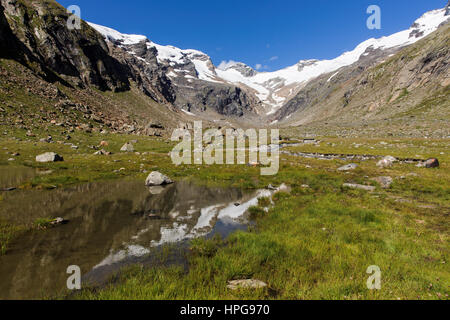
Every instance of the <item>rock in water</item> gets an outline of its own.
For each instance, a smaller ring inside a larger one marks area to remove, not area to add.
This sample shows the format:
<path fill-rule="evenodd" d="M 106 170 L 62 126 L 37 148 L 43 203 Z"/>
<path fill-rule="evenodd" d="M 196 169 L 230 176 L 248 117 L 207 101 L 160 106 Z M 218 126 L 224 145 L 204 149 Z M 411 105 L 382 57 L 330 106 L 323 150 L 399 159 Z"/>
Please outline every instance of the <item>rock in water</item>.
<path fill-rule="evenodd" d="M 68 221 L 63 218 L 59 217 L 57 218 L 56 218 L 49 223 L 53 226 L 64 224 L 66 224 Z"/>
<path fill-rule="evenodd" d="M 355 170 L 358 166 L 357 164 L 351 163 L 353 164 L 349 164 L 342 167 L 338 168 L 338 171 L 348 171 Z"/>
<path fill-rule="evenodd" d="M 148 186 L 158 186 L 165 185 L 173 183 L 173 182 L 171 179 L 164 175 L 159 172 L 154 172 L 150 173 L 145 182 L 145 185 Z"/>
<path fill-rule="evenodd" d="M 52 162 L 64 161 L 63 157 L 53 152 L 49 152 L 36 156 L 36 161 L 41 163 Z"/>
<path fill-rule="evenodd" d="M 124 144 L 120 150 L 122 152 L 134 152 L 134 146 L 130 143 L 126 143 L 125 146 Z"/>
<path fill-rule="evenodd" d="M 425 163 L 425 167 L 428 168 L 436 168 L 440 166 L 438 159 L 434 158 L 430 158 L 432 159 L 428 159 Z"/>

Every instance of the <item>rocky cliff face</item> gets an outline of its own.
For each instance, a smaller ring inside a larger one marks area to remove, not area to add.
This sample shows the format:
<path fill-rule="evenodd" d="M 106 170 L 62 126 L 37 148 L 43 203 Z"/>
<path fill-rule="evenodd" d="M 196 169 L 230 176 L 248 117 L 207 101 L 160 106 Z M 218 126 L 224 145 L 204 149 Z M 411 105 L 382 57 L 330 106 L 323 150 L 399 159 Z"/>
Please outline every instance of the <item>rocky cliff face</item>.
<path fill-rule="evenodd" d="M 111 29 L 93 24 L 90 24 L 102 34 L 112 49 L 115 57 L 120 56 L 119 60 L 124 62 L 132 69 L 135 76 L 134 80 L 139 83 L 142 89 L 155 99 L 158 93 L 153 90 L 155 88 L 169 102 L 179 109 L 191 113 L 215 112 L 221 115 L 240 117 L 254 113 L 259 101 L 253 96 L 235 85 L 227 83 L 218 77 L 210 57 L 196 50 L 183 50 L 169 46 L 165 47 L 153 43 L 143 36 L 123 35 Z"/>
<path fill-rule="evenodd" d="M 3 9 L 3 25 L 6 21 L 12 34 L 19 49 L 12 53 L 12 58 L 23 61 L 27 60 L 31 63 L 37 63 L 44 72 L 47 78 L 58 77 L 77 86 L 94 86 L 102 90 L 124 91 L 129 89 L 129 83 L 128 79 L 130 72 L 128 68 L 120 63 L 109 54 L 108 48 L 102 37 L 84 22 L 81 30 L 69 30 L 66 25 L 68 16 L 65 9 L 53 1 L 1 0 L 1 5 Z"/>

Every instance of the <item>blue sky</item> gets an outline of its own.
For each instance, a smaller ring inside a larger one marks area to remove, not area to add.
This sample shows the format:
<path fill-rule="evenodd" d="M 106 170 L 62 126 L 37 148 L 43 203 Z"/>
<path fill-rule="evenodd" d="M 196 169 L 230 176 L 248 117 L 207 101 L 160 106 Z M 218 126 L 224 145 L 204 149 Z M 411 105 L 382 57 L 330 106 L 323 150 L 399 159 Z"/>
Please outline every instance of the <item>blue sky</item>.
<path fill-rule="evenodd" d="M 85 20 L 113 28 L 123 33 L 142 34 L 158 44 L 166 45 L 170 44 L 183 49 L 196 49 L 209 54 L 216 65 L 223 61 L 233 60 L 243 62 L 253 67 L 258 65 L 266 66 L 267 70 L 276 70 L 294 64 L 302 59 L 327 59 L 337 57 L 345 51 L 351 50 L 359 43 L 370 38 L 388 35 L 409 28 L 413 21 L 427 11 L 444 7 L 448 0 L 346 0 L 342 1 L 326 0 L 229 0 L 225 1 L 209 0 L 127 0 L 56 0 L 64 6 L 77 5 L 81 7 L 81 17 Z M 366 12 L 367 7 L 373 4 L 380 6 L 382 14 L 382 30 L 368 30 L 365 22 L 369 16 Z"/>

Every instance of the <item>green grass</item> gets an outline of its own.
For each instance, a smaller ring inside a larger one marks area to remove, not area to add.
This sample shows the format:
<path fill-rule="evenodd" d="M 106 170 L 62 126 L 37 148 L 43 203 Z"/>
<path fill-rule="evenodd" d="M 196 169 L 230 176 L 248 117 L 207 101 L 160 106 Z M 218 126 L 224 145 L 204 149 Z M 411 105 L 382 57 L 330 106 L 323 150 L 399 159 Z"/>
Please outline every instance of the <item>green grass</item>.
<path fill-rule="evenodd" d="M 33 224 L 34 227 L 41 230 L 43 229 L 47 229 L 47 228 L 51 227 L 52 223 L 54 220 L 55 219 L 47 218 L 39 218 L 35 220 Z"/>
<path fill-rule="evenodd" d="M 22 229 L 20 226 L 16 226 L 10 223 L 5 222 L 0 219 L 0 256 L 6 254 L 8 250 L 8 247 L 11 241 L 21 233 Z"/>
<path fill-rule="evenodd" d="M 449 173 L 447 163 L 448 156 L 443 155 L 441 168 L 434 170 L 417 168 L 413 165 L 396 165 L 390 169 L 380 169 L 375 166 L 375 161 L 360 163 L 359 169 L 347 174 L 335 172 L 341 161 L 323 161 L 290 157 L 286 156 L 279 175 L 269 180 L 274 184 L 284 182 L 292 186 L 292 193 L 277 193 L 273 198 L 275 205 L 267 212 L 263 209 L 268 205 L 268 199 L 261 199 L 258 206 L 250 208 L 250 213 L 257 223 L 246 232 L 238 232 L 220 242 L 197 240 L 193 243 L 188 272 L 178 267 L 158 268 L 153 270 L 136 268 L 131 271 L 122 273 L 119 281 L 100 290 L 85 289 L 75 298 L 84 299 L 446 299 L 449 293 L 448 248 L 449 223 L 446 213 L 450 207 L 450 194 L 448 184 Z M 396 179 L 391 190 L 379 189 L 373 194 L 362 191 L 341 189 L 342 182 L 354 182 L 370 184 L 369 177 L 389 174 Z M 226 289 L 228 280 L 254 278 L 268 283 L 269 289 L 256 291 L 246 290 L 236 292 Z M 382 271 L 382 291 L 371 291 L 366 288 L 367 268 L 372 265 L 378 265 Z M 200 176 L 205 175 L 226 178 L 227 174 L 202 169 Z M 421 148 L 428 141 L 413 141 L 413 148 Z M 419 177 L 400 178 L 410 172 L 418 173 Z M 253 174 L 235 168 L 236 173 L 253 176 Z M 422 208 L 421 204 L 432 204 L 433 208 Z M 397 198 L 406 199 L 411 202 L 397 202 Z M 301 188 L 301 184 L 309 184 L 310 189 Z M 311 165 L 311 169 L 304 169 L 305 162 Z M 416 150 L 404 150 L 408 154 Z M 384 152 L 379 146 L 377 152 Z M 430 141 L 437 144 L 446 142 Z"/>
<path fill-rule="evenodd" d="M 413 164 L 395 164 L 392 168 L 378 169 L 375 160 L 359 162 L 359 168 L 348 173 L 337 172 L 337 168 L 348 162 L 338 160 L 328 161 L 301 158 L 282 154 L 279 174 L 272 177 L 260 176 L 260 168 L 235 165 L 216 166 L 173 165 L 167 154 L 174 145 L 161 139 L 120 135 L 75 132 L 71 141 L 80 147 L 77 151 L 59 143 L 49 144 L 37 142 L 40 136 L 29 138 L 24 135 L 24 131 L 9 129 L 10 136 L 0 139 L 0 148 L 20 153 L 13 165 L 6 160 L 11 156 L 4 153 L 0 154 L 0 163 L 11 166 L 27 166 L 52 173 L 34 177 L 18 186 L 22 189 L 63 188 L 69 185 L 108 179 L 144 179 L 149 171 L 158 170 L 175 180 L 187 179 L 210 186 L 232 186 L 252 189 L 285 183 L 293 189 L 290 193 L 278 193 L 273 196 L 274 206 L 267 197 L 259 199 L 258 205 L 249 210 L 256 223 L 246 232 L 236 232 L 226 239 L 193 240 L 188 256 L 188 271 L 178 266 L 147 268 L 136 267 L 123 271 L 117 279 L 101 288 L 88 288 L 69 298 L 84 299 L 416 299 L 442 299 L 449 293 L 448 249 L 450 196 L 449 141 L 444 139 L 355 139 L 321 138 L 320 146 L 307 145 L 292 147 L 293 151 L 391 155 L 399 157 L 438 157 L 442 166 L 437 169 L 416 168 Z M 29 225 L 15 226 L 11 221 L 1 225 L 2 254 L 7 254 L 7 245 L 24 230 L 43 224 L 48 225 L 49 219 L 43 217 L 37 221 L 30 221 Z M 229 291 L 226 287 L 228 280 L 255 278 L 268 283 L 269 289 L 254 291 L 249 290 Z M 371 291 L 366 288 L 367 267 L 378 264 L 382 271 L 382 291 Z M 60 163 L 38 164 L 33 160 L 35 156 L 46 151 L 55 151 L 64 156 L 65 161 Z M 113 156 L 94 156 L 88 145 L 98 145 L 103 139 L 109 142 L 107 150 L 113 152 Z M 341 188 L 344 182 L 376 185 L 376 192 L 372 193 Z M 369 179 L 379 176 L 390 176 L 394 178 L 392 189 L 383 190 Z M 134 139 L 140 140 L 134 145 L 138 154 L 123 154 L 118 151 L 124 143 Z M 23 140 L 11 140 L 12 135 Z M 306 183 L 310 188 L 301 188 Z"/>
<path fill-rule="evenodd" d="M 443 262 L 448 262 L 448 247 L 437 234 L 427 228 L 420 228 L 406 216 L 399 215 L 381 200 L 362 194 L 357 197 L 353 193 L 338 195 L 324 192 L 314 196 L 298 196 L 299 190 L 295 189 L 290 196 L 283 196 L 263 219 L 258 219 L 257 229 L 246 232 L 237 232 L 223 243 L 196 240 L 193 246 L 195 252 L 200 246 L 205 254 L 191 254 L 190 267 L 187 272 L 177 267 L 150 269 L 136 269 L 122 274 L 118 283 L 109 286 L 99 291 L 84 290 L 77 298 L 84 299 L 400 299 L 439 299 L 449 293 L 448 285 L 449 277 L 448 268 Z M 237 292 L 227 290 L 226 285 L 229 280 L 247 278 L 260 279 L 269 284 L 269 289 L 260 291 L 244 290 Z M 365 270 L 371 265 L 378 265 L 382 271 L 382 291 L 369 291 L 365 285 L 368 276 Z"/>

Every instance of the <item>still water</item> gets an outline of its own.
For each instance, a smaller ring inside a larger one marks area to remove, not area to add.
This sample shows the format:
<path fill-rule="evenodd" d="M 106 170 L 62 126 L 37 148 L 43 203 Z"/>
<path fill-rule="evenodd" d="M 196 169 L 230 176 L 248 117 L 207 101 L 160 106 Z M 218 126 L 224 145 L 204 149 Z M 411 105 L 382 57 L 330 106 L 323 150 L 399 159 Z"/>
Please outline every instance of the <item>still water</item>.
<path fill-rule="evenodd" d="M 83 280 L 95 283 L 106 280 L 123 266 L 139 263 L 151 266 L 152 256 L 158 252 L 164 244 L 176 244 L 181 246 L 191 239 L 198 237 L 209 237 L 218 233 L 225 237 L 231 232 L 240 229 L 247 229 L 248 222 L 245 216 L 248 207 L 257 204 L 257 197 L 270 195 L 267 190 L 248 193 L 233 188 L 212 188 L 187 182 L 180 182 L 164 187 L 145 188 L 142 181 L 131 181 L 127 180 L 85 184 L 57 190 L 35 191 L 18 190 L 1 193 L 4 199 L 0 206 L 0 215 L 2 219 L 29 225 L 39 217 L 62 217 L 70 221 L 66 224 L 45 230 L 29 231 L 11 243 L 7 254 L 0 257 L 0 299 L 35 299 L 54 295 L 65 288 L 67 277 L 66 270 L 69 265 L 79 265 L 83 274 Z"/>

